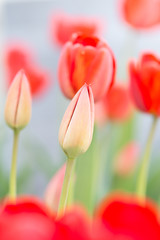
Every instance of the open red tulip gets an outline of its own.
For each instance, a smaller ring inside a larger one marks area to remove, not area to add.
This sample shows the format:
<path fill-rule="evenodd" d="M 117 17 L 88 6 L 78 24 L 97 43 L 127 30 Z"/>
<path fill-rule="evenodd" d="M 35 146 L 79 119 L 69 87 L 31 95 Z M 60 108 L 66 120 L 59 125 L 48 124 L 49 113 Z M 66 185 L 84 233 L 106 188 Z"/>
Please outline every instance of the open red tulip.
<path fill-rule="evenodd" d="M 132 196 L 121 194 L 115 194 L 110 197 L 105 199 L 100 205 L 97 210 L 96 215 L 96 220 L 101 221 L 103 229 L 104 227 L 112 233 L 114 237 L 110 239 L 117 240 L 117 239 L 134 240 L 152 240 L 150 239 L 159 240 L 160 238 L 160 225 L 158 219 L 157 213 L 158 211 L 154 205 L 150 201 L 146 201 L 145 205 L 140 205 L 137 199 Z"/>
<path fill-rule="evenodd" d="M 90 35 L 96 35 L 100 32 L 102 27 L 100 21 L 97 19 L 92 17 L 76 16 L 71 16 L 64 13 L 54 13 L 54 14 L 51 20 L 50 31 L 51 37 L 53 40 L 54 43 L 56 41 L 59 45 L 63 45 L 68 41 L 69 41 L 73 33 L 80 33 Z"/>
<path fill-rule="evenodd" d="M 160 58 L 159 58 L 154 55 L 149 53 L 144 53 L 140 58 L 136 64 L 134 61 L 131 61 L 129 65 L 130 83 L 130 90 L 135 104 L 139 110 L 144 112 L 153 114 L 159 117 L 160 113 Z"/>
<path fill-rule="evenodd" d="M 60 56 L 58 72 L 59 77 L 59 81 L 61 89 L 65 96 L 71 99 L 80 88 L 86 83 L 90 85 L 92 89 L 95 101 L 100 100 L 113 84 L 115 72 L 115 60 L 112 53 L 111 49 L 107 46 L 108 45 L 99 39 L 99 38 L 87 35 L 80 35 L 74 34 L 71 40 L 66 43 L 63 48 Z"/>
<path fill-rule="evenodd" d="M 47 90 L 50 84 L 50 75 L 48 71 L 44 69 L 35 62 L 32 54 L 30 50 L 26 47 L 21 44 L 14 44 L 7 47 L 5 54 L 6 74 L 7 79 L 9 86 L 17 72 L 21 69 L 24 69 L 26 75 L 29 81 L 32 95 L 35 96 L 41 94 Z"/>
<path fill-rule="evenodd" d="M 160 24 L 160 0 L 121 0 L 120 4 L 121 2 L 122 13 L 126 21 L 133 27 L 139 29 L 143 29 L 151 27 L 155 25 Z"/>

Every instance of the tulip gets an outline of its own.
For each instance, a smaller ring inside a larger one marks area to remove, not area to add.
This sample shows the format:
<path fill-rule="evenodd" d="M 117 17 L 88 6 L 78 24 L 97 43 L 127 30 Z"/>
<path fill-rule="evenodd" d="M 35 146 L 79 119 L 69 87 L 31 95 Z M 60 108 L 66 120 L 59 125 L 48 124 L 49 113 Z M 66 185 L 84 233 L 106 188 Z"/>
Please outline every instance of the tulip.
<path fill-rule="evenodd" d="M 153 115 L 154 119 L 149 133 L 144 152 L 139 173 L 137 185 L 137 194 L 141 199 L 145 199 L 147 181 L 148 169 L 149 160 L 151 153 L 151 148 L 156 127 L 158 118 L 157 118 L 160 114 L 160 59 L 154 55 L 150 53 L 144 53 L 141 57 L 137 63 L 131 61 L 129 65 L 130 85 L 130 90 L 135 104 L 138 109 L 143 112 L 148 113 Z"/>
<path fill-rule="evenodd" d="M 55 215 L 50 213 L 44 204 L 38 199 L 34 197 L 30 196 L 31 197 L 21 197 L 17 198 L 15 204 L 7 200 L 1 207 L 0 216 L 0 240 L 26 240 L 30 239 L 35 240 L 59 240 L 63 239 L 68 240 L 90 240 L 90 234 L 89 219 L 85 211 L 80 207 L 73 207 L 61 218 L 56 220 Z"/>
<path fill-rule="evenodd" d="M 71 181 L 71 177 L 75 160 L 79 155 L 87 151 L 87 150 L 90 145 L 92 139 L 94 123 L 94 101 L 92 92 L 91 87 L 85 84 L 77 93 L 72 100 L 67 109 L 62 120 L 59 132 L 59 141 L 61 146 L 67 157 L 66 171 L 63 184 L 59 207 L 58 211 L 58 215 L 64 214 L 67 204 L 67 200 Z"/>
<path fill-rule="evenodd" d="M 125 240 L 129 239 L 140 240 L 151 240 L 149 239 L 160 240 L 160 225 L 158 221 L 158 217 L 157 215 L 158 211 L 156 206 L 148 200 L 144 206 L 140 205 L 136 198 L 132 196 L 128 195 L 120 194 L 114 194 L 109 198 L 105 198 L 99 206 L 96 212 L 96 220 L 99 220 L 105 228 L 110 230 L 113 234 L 113 240 L 119 239 L 118 237 L 122 236 L 120 239 L 125 239 Z"/>
<path fill-rule="evenodd" d="M 134 171 L 137 165 L 139 159 L 140 149 L 139 145 L 135 142 L 129 142 L 124 146 L 116 156 L 114 163 L 114 170 L 117 175 L 122 176 L 127 176 L 131 175 Z"/>
<path fill-rule="evenodd" d="M 60 45 L 64 45 L 67 41 L 69 41 L 73 33 L 80 33 L 90 35 L 94 35 L 98 34 L 101 30 L 101 24 L 99 20 L 95 18 L 91 17 L 90 18 L 82 16 L 74 16 L 68 15 L 64 13 L 54 13 L 54 14 L 51 20 L 50 31 L 52 40 L 58 44 Z"/>
<path fill-rule="evenodd" d="M 59 132 L 59 141 L 62 148 L 65 153 L 69 159 L 74 159 L 87 150 L 90 145 L 92 139 L 94 123 L 94 101 L 92 92 L 91 87 L 85 84 L 77 93 L 72 100 L 67 109 L 62 120 Z"/>
<path fill-rule="evenodd" d="M 136 106 L 139 110 L 148 113 L 158 116 L 160 115 L 160 80 L 159 82 L 160 76 L 160 59 L 154 55 L 152 54 L 146 53 L 141 56 L 141 57 L 136 64 L 133 60 L 130 62 L 129 66 L 130 84 L 130 88 L 133 99 Z"/>
<path fill-rule="evenodd" d="M 50 77 L 48 71 L 44 69 L 35 62 L 34 57 L 30 49 L 20 43 L 21 44 L 13 44 L 8 46 L 5 52 L 5 56 L 6 74 L 8 85 L 10 85 L 15 75 L 20 69 L 24 69 L 27 77 L 29 81 L 32 96 L 36 96 L 40 95 L 47 90 L 50 84 Z"/>
<path fill-rule="evenodd" d="M 101 99 L 109 89 L 113 83 L 114 79 L 115 71 L 115 60 L 112 52 L 106 43 L 105 43 L 96 37 L 91 36 L 87 35 L 80 35 L 74 34 L 71 40 L 66 43 L 63 48 L 61 54 L 59 62 L 58 73 L 60 86 L 62 91 L 66 97 L 71 99 L 76 93 L 85 83 L 90 84 L 92 89 L 95 101 Z"/>
<path fill-rule="evenodd" d="M 47 206 L 53 211 L 57 212 L 58 207 L 60 199 L 60 196 L 62 189 L 63 182 L 66 168 L 66 164 L 64 164 L 60 169 L 53 177 L 49 183 L 45 192 L 45 201 Z"/>
<path fill-rule="evenodd" d="M 123 16 L 128 24 L 130 24 L 133 28 L 142 29 L 148 28 L 154 26 L 158 24 L 160 24 L 160 0 L 123 0 L 121 4 L 122 12 Z"/>
<path fill-rule="evenodd" d="M 133 108 L 130 95 L 129 90 L 127 86 L 123 84 L 118 83 L 114 85 L 113 86 L 109 91 L 104 97 L 104 98 L 95 105 L 95 118 L 98 123 L 103 125 L 107 120 L 120 122 L 118 121 L 124 121 L 129 119 L 133 111 Z"/>
<path fill-rule="evenodd" d="M 36 197 L 20 197 L 22 198 L 17 198 L 15 203 L 14 203 L 7 201 L 5 202 L 4 206 L 1 206 L 0 219 L 0 232 L 1 240 L 11 240 L 9 239 L 16 240 L 25 240 L 29 239 L 36 240 L 52 240 L 55 229 L 55 224 L 54 217 L 50 215 L 50 214 L 47 209 L 44 205 L 40 200 L 35 198 Z"/>
<path fill-rule="evenodd" d="M 5 118 L 6 122 L 11 128 L 16 129 L 21 129 L 25 127 L 29 122 L 31 117 L 31 98 L 30 89 L 27 78 L 26 77 L 23 70 L 22 70 L 18 72 L 13 81 L 8 92 L 5 109 Z"/>
<path fill-rule="evenodd" d="M 18 144 L 19 134 L 21 130 L 22 129 L 29 123 L 31 116 L 31 98 L 30 87 L 27 79 L 25 75 L 24 70 L 20 70 L 15 77 L 9 89 L 6 102 L 5 111 L 5 119 L 8 126 L 12 128 L 14 132 L 13 148 L 12 155 L 12 161 L 10 177 L 10 197 L 12 200 L 16 198 L 16 164 L 17 160 Z"/>
<path fill-rule="evenodd" d="M 65 214 L 64 216 L 57 220 L 57 230 L 54 236 L 54 240 L 59 240 L 63 239 L 68 240 L 91 240 L 90 225 L 89 217 L 86 212 L 82 207 L 78 206 L 72 206 Z"/>

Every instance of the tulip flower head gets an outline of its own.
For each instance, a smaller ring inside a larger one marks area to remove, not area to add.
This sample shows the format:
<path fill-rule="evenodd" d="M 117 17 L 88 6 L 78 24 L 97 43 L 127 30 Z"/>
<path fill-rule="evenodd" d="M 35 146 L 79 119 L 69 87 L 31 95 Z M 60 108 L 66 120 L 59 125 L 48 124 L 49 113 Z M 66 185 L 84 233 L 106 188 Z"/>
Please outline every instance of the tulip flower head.
<path fill-rule="evenodd" d="M 20 70 L 15 77 L 9 89 L 6 102 L 5 111 L 5 118 L 6 122 L 9 126 L 10 127 L 14 129 L 22 129 L 29 123 L 31 116 L 31 98 L 30 87 L 27 79 L 23 70 Z"/>
<path fill-rule="evenodd" d="M 133 111 L 133 105 L 131 101 L 131 98 L 128 87 L 125 85 L 119 83 L 115 84 L 114 84 L 107 94 L 102 99 L 102 100 L 95 104 L 95 118 L 98 124 L 103 125 L 107 120 L 114 121 L 118 122 L 128 120 L 131 115 Z"/>
<path fill-rule="evenodd" d="M 122 3 L 121 4 L 122 12 L 123 16 L 127 22 L 128 23 L 133 27 L 137 29 L 144 29 L 160 24 L 160 0 L 121 0 Z"/>
<path fill-rule="evenodd" d="M 95 101 L 101 99 L 104 94 L 108 91 L 114 80 L 115 70 L 115 62 L 113 54 L 111 50 L 107 45 L 107 44 L 100 40 L 99 38 L 87 35 L 80 35 L 74 34 L 71 40 L 66 43 L 63 47 L 59 62 L 59 66 L 58 70 L 59 80 L 60 86 L 62 91 L 67 98 L 72 99 L 76 93 L 85 83 L 90 84 L 92 89 Z"/>
<path fill-rule="evenodd" d="M 50 33 L 51 31 L 51 37 L 53 40 L 53 42 L 55 42 L 59 44 L 59 45 L 63 45 L 68 41 L 69 41 L 73 33 L 79 33 L 91 35 L 95 35 L 101 32 L 102 25 L 99 19 L 93 18 L 93 17 L 75 16 L 71 16 L 64 13 L 54 13 L 54 14 L 51 20 Z"/>
<path fill-rule="evenodd" d="M 45 69 L 43 69 L 41 65 L 40 67 L 35 60 L 33 55 L 29 48 L 28 48 L 20 43 L 21 44 L 13 44 L 8 46 L 5 52 L 5 53 L 6 75 L 8 83 L 8 85 L 10 85 L 13 79 L 16 74 L 20 69 L 24 69 L 26 75 L 29 81 L 31 92 L 34 97 L 40 95 L 47 90 L 50 83 L 50 79 L 49 72 Z"/>
<path fill-rule="evenodd" d="M 111 231 L 114 235 L 113 239 L 117 240 L 118 239 L 123 239 L 127 240 L 131 239 L 136 240 L 148 240 L 152 239 L 156 240 L 160 239 L 160 226 L 158 220 L 157 212 L 157 207 L 151 202 L 147 200 L 144 206 L 140 205 L 138 200 L 134 197 L 129 195 L 125 195 L 121 193 L 117 194 L 114 194 L 107 198 L 102 201 L 97 210 L 96 215 L 97 219 L 101 221 L 104 226 Z M 123 238 L 119 238 L 119 236 L 124 236 Z"/>
<path fill-rule="evenodd" d="M 143 112 L 152 114 L 158 116 L 160 115 L 160 59 L 158 58 L 154 55 L 149 53 L 144 53 L 138 61 L 137 63 L 133 61 L 131 61 L 129 65 L 130 85 L 130 90 L 135 104 L 138 109 Z"/>
<path fill-rule="evenodd" d="M 93 133 L 94 121 L 94 101 L 91 87 L 85 84 L 77 93 L 72 100 L 67 109 L 62 120 L 59 132 L 59 141 L 62 148 L 69 159 L 73 159 L 87 150 L 91 142 Z"/>

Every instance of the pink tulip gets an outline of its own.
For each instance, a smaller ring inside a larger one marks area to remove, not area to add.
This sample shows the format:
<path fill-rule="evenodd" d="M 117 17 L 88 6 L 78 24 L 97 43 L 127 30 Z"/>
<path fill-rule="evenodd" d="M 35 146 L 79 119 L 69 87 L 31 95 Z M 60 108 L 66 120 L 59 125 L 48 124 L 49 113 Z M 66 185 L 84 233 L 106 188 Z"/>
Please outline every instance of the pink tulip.
<path fill-rule="evenodd" d="M 5 118 L 6 122 L 11 128 L 16 129 L 21 129 L 25 127 L 29 122 L 31 117 L 31 98 L 30 87 L 28 81 L 28 80 L 25 75 L 23 70 L 22 70 L 17 73 L 9 89 L 6 102 L 5 111 Z"/>
<path fill-rule="evenodd" d="M 77 93 L 72 100 L 67 109 L 62 120 L 59 132 L 59 141 L 62 148 L 65 153 L 68 157 L 68 158 L 73 159 L 75 158 L 86 151 L 90 145 L 92 139 L 94 123 L 94 101 L 91 87 L 85 84 Z"/>
<path fill-rule="evenodd" d="M 57 212 L 60 198 L 63 182 L 65 173 L 66 165 L 65 163 L 60 169 L 53 177 L 49 183 L 46 190 L 45 195 L 45 200 L 46 204 L 49 208 L 55 212 Z"/>

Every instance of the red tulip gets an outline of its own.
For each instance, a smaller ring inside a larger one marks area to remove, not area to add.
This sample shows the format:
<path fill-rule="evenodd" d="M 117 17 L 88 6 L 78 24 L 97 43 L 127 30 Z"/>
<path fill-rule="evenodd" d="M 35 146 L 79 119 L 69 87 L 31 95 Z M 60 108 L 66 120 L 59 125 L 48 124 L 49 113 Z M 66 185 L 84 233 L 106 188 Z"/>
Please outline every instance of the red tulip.
<path fill-rule="evenodd" d="M 104 98 L 95 105 L 95 109 L 96 113 L 95 118 L 96 116 L 96 121 L 101 124 L 102 122 L 102 124 L 108 119 L 112 121 L 123 121 L 128 119 L 131 115 L 133 109 L 129 92 L 128 87 L 119 83 L 114 85 L 104 97 Z"/>
<path fill-rule="evenodd" d="M 144 53 L 136 64 L 134 61 L 131 61 L 129 66 L 130 82 L 130 88 L 133 99 L 138 109 L 144 112 L 149 113 L 156 115 L 160 115 L 160 59 L 153 55 L 154 54 Z"/>
<path fill-rule="evenodd" d="M 114 170 L 117 175 L 122 176 L 126 176 L 131 175 L 134 171 L 137 165 L 139 159 L 140 149 L 139 145 L 135 142 L 129 142 L 123 147 L 117 155 L 114 162 Z"/>
<path fill-rule="evenodd" d="M 123 0 L 122 3 L 121 8 L 122 6 L 122 13 L 125 19 L 132 27 L 140 29 L 148 28 L 160 23 L 160 0 Z"/>
<path fill-rule="evenodd" d="M 86 83 L 91 85 L 93 92 L 95 100 L 99 100 L 108 90 L 112 84 L 114 79 L 115 71 L 115 61 L 112 52 L 106 43 L 102 42 L 101 40 L 97 38 L 92 36 L 82 35 L 77 35 L 75 34 L 71 40 L 67 42 L 64 46 L 60 57 L 58 73 L 59 75 L 59 81 L 61 89 L 65 96 L 71 99 L 80 88 Z"/>
<path fill-rule="evenodd" d="M 82 240 L 90 240 L 90 230 L 88 217 L 85 212 L 79 207 L 74 207 L 69 211 L 61 218 L 56 220 L 54 216 L 51 215 L 43 204 L 37 199 L 33 197 L 28 198 L 18 198 L 15 203 L 11 202 L 7 200 L 1 208 L 0 213 L 0 239 L 3 240 L 29 240 L 27 239 L 36 240 Z"/>
<path fill-rule="evenodd" d="M 82 16 L 83 17 L 71 16 L 64 13 L 57 13 L 55 14 L 54 14 L 51 20 L 50 33 L 51 31 L 51 37 L 55 43 L 55 40 L 59 45 L 63 45 L 68 41 L 69 41 L 73 33 L 80 33 L 90 35 L 96 35 L 100 32 L 101 28 L 101 26 L 100 21 L 95 18 L 91 17 L 90 18 Z"/>
<path fill-rule="evenodd" d="M 32 197 L 33 198 L 23 198 L 17 199 L 15 203 L 12 203 L 7 201 L 3 207 L 0 212 L 0 239 L 3 240 L 26 240 L 30 239 L 35 240 L 52 240 L 55 229 L 55 226 L 54 219 L 49 213 L 44 205 L 37 199 Z"/>
<path fill-rule="evenodd" d="M 6 51 L 5 54 L 6 74 L 7 79 L 9 86 L 17 72 L 21 69 L 24 69 L 26 75 L 29 81 L 32 95 L 35 96 L 40 94 L 46 91 L 48 88 L 50 84 L 49 75 L 49 73 L 37 64 L 34 60 L 32 54 L 29 49 L 19 44 L 20 45 L 16 44 L 14 45 L 10 45 Z"/>
<path fill-rule="evenodd" d="M 90 225 L 89 219 L 87 214 L 86 213 L 82 208 L 78 207 L 74 207 L 69 211 L 60 219 L 57 222 L 56 228 L 56 232 L 53 240 L 91 240 Z"/>
<path fill-rule="evenodd" d="M 158 211 L 152 203 L 148 202 L 143 206 L 138 203 L 137 199 L 130 196 L 125 196 L 120 194 L 111 197 L 110 199 L 105 199 L 99 207 L 96 214 L 97 221 L 102 221 L 102 226 L 111 231 L 114 237 L 113 240 L 122 239 L 129 240 L 152 240 L 150 239 L 159 240 L 160 238 L 160 225 L 158 221 L 157 213 Z"/>

